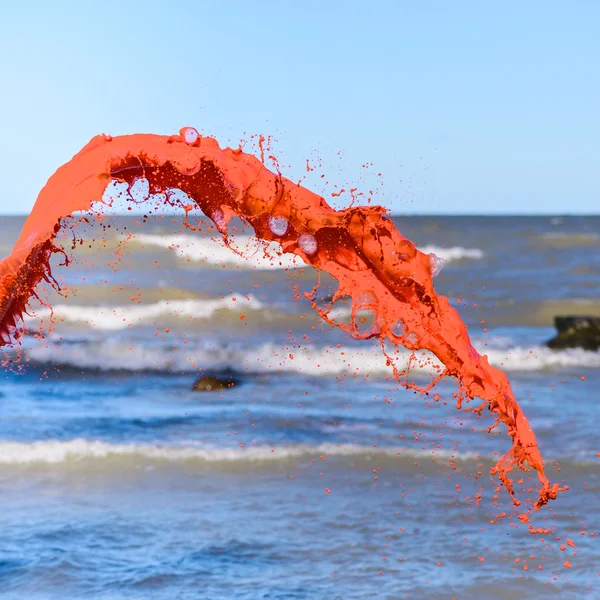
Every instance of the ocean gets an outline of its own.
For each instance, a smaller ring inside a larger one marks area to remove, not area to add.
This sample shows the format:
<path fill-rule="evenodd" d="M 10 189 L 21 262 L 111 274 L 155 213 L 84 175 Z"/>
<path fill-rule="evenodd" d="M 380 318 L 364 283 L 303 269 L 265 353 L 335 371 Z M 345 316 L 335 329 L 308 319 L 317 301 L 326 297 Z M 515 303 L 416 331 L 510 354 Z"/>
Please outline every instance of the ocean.
<path fill-rule="evenodd" d="M 357 341 L 321 321 L 304 295 L 320 283 L 319 302 L 326 302 L 336 286 L 300 262 L 270 254 L 239 225 L 232 252 L 206 223 L 199 233 L 182 227 L 179 215 L 110 216 L 98 223 L 75 220 L 58 238 L 73 261 L 67 268 L 55 255 L 53 273 L 66 290 L 61 297 L 47 283 L 30 309 L 21 346 L 6 351 L 0 383 L 0 598 L 41 599 L 406 599 L 600 599 L 600 438 L 600 353 L 575 349 L 551 351 L 543 344 L 554 335 L 553 316 L 576 314 L 600 316 L 600 216 L 556 217 L 395 216 L 396 227 L 422 249 L 448 260 L 435 282 L 437 291 L 449 297 L 463 317 L 476 348 L 506 372 L 538 438 L 551 480 L 570 488 L 531 518 L 531 526 L 550 531 L 534 534 L 517 517 L 507 492 L 488 471 L 511 444 L 504 428 L 487 431 L 494 421 L 487 410 L 479 416 L 455 409 L 456 382 L 442 381 L 435 397 L 404 389 L 393 377 L 377 341 Z M 431 379 L 431 357 L 402 350 L 396 360 L 410 365 L 409 378 L 423 384 Z M 24 222 L 24 217 L 0 217 L 0 256 L 7 256 Z M 206 393 L 191 390 L 201 375 L 233 377 L 237 385 Z M 522 473 L 523 500 L 536 480 Z M 349 306 L 334 306 L 336 318 L 348 318 Z"/>

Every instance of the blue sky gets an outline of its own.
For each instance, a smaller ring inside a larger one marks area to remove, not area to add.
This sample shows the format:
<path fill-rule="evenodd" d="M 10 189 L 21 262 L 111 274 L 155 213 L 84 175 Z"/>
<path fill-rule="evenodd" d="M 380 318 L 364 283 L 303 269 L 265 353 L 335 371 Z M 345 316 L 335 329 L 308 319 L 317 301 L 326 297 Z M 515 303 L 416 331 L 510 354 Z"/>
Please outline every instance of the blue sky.
<path fill-rule="evenodd" d="M 305 0 L 298 2 L 111 1 L 93 2 L 7 2 L 0 17 L 0 131 L 1 214 L 28 212 L 45 180 L 96 133 L 173 132 L 189 124 L 229 145 L 258 132 L 275 137 L 273 146 L 285 174 L 330 197 L 334 185 L 377 191 L 375 200 L 400 213 L 598 213 L 600 209 L 600 79 L 598 75 L 600 3 L 594 1 L 556 2 L 332 2 Z M 307 178 L 306 159 L 321 166 Z"/>

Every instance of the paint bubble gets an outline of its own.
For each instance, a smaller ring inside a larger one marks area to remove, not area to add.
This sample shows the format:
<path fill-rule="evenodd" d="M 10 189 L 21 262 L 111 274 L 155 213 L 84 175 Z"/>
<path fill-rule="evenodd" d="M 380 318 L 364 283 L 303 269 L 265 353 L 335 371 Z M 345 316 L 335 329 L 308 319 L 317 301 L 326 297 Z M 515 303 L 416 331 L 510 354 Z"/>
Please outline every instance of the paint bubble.
<path fill-rule="evenodd" d="M 440 257 L 433 253 L 429 253 L 429 262 L 430 264 L 432 277 L 436 277 L 440 273 L 447 262 L 447 260 Z"/>
<path fill-rule="evenodd" d="M 404 262 L 409 260 L 410 258 L 410 256 L 408 254 L 404 253 L 399 253 L 395 251 L 393 251 L 392 254 L 392 256 L 396 257 L 400 260 Z"/>
<path fill-rule="evenodd" d="M 150 186 L 149 181 L 145 178 L 139 178 L 134 181 L 130 188 L 129 192 L 134 202 L 138 203 L 142 203 L 148 199 L 150 190 Z"/>
<path fill-rule="evenodd" d="M 354 326 L 357 336 L 361 339 L 367 339 L 379 334 L 381 330 L 378 320 L 377 307 L 378 304 L 376 295 L 371 291 L 364 291 L 353 301 Z"/>
<path fill-rule="evenodd" d="M 357 311 L 354 317 L 354 325 L 357 335 L 361 338 L 367 338 L 379 334 L 380 328 L 377 322 L 377 313 L 371 309 L 362 309 L 364 310 Z"/>
<path fill-rule="evenodd" d="M 316 239 L 313 235 L 308 234 L 304 234 L 299 236 L 298 241 L 299 247 L 308 255 L 314 255 L 317 251 L 318 247 Z"/>
<path fill-rule="evenodd" d="M 351 317 L 352 309 L 351 311 L 352 297 L 350 296 L 343 296 L 337 298 L 330 307 L 328 314 L 329 318 L 339 323 L 349 324 Z"/>
<path fill-rule="evenodd" d="M 401 337 L 405 334 L 406 328 L 404 322 L 400 319 L 395 322 L 395 323 L 392 328 L 392 334 L 396 337 Z"/>
<path fill-rule="evenodd" d="M 225 225 L 226 225 L 225 218 L 223 212 L 219 209 L 217 209 L 212 215 L 212 219 L 219 229 L 224 229 Z"/>
<path fill-rule="evenodd" d="M 377 306 L 377 299 L 374 293 L 369 291 L 361 293 L 356 299 L 355 304 L 356 308 L 359 309 L 363 307 L 373 306 Z"/>
<path fill-rule="evenodd" d="M 419 340 L 419 339 L 416 333 L 412 332 L 408 332 L 405 336 L 405 341 L 412 345 L 417 345 Z"/>
<path fill-rule="evenodd" d="M 287 232 L 288 226 L 288 221 L 283 217 L 270 216 L 268 223 L 270 231 L 275 235 L 279 236 L 283 236 Z"/>
<path fill-rule="evenodd" d="M 182 130 L 182 134 L 184 141 L 188 144 L 193 145 L 197 141 L 199 137 L 199 133 L 195 128 L 191 127 L 187 127 Z"/>

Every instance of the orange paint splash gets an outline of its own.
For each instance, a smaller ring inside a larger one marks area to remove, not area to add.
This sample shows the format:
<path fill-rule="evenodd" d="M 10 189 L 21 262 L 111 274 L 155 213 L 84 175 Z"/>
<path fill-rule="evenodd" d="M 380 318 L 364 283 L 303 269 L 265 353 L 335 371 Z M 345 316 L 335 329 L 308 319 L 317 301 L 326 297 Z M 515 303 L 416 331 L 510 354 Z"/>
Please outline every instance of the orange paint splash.
<path fill-rule="evenodd" d="M 379 338 L 384 346 L 384 340 L 411 350 L 429 349 L 445 366 L 427 390 L 443 377 L 454 376 L 459 384 L 458 407 L 476 397 L 485 401 L 473 411 L 480 412 L 485 406 L 497 416 L 492 428 L 503 422 L 513 445 L 492 470 L 507 488 L 515 505 L 519 506 L 509 475 L 513 468 L 536 469 L 540 483 L 533 509 L 541 507 L 563 490 L 547 480 L 535 435 L 515 398 L 505 374 L 490 365 L 486 356 L 479 355 L 470 342 L 466 327 L 446 297 L 436 295 L 432 279 L 439 266 L 435 256 L 424 254 L 398 232 L 382 207 L 363 205 L 335 212 L 322 197 L 265 168 L 261 137 L 261 160 L 238 149 L 221 149 L 214 138 L 200 136 L 195 129 L 187 127 L 174 136 L 143 134 L 116 137 L 96 136 L 67 163 L 58 169 L 41 191 L 10 256 L 0 262 L 0 346 L 12 343 L 19 337 L 22 316 L 41 279 L 53 283 L 49 263 L 52 253 L 62 252 L 53 242 L 63 220 L 76 211 L 90 211 L 113 179 L 132 184 L 140 178 L 148 179 L 151 194 L 174 188 L 182 189 L 215 224 L 227 242 L 227 223 L 236 215 L 253 226 L 257 238 L 280 243 L 282 253 L 294 253 L 308 264 L 333 276 L 340 284 L 328 309 L 318 308 L 314 295 L 309 296 L 322 318 L 358 339 Z M 332 321 L 328 315 L 336 299 L 352 297 L 352 322 L 344 325 Z M 372 313 L 374 323 L 368 331 L 357 329 L 358 311 Z M 194 229 L 186 219 L 191 206 L 167 197 L 166 202 L 186 210 L 185 226 Z M 416 389 L 415 383 L 403 383 Z"/>

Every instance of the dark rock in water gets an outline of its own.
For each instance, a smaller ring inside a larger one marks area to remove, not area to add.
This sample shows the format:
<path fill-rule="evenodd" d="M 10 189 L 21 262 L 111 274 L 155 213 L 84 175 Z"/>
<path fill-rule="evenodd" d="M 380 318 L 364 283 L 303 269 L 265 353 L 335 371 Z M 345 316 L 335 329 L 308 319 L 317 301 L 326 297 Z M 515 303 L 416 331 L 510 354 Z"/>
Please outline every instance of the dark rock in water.
<path fill-rule="evenodd" d="M 552 349 L 581 348 L 585 350 L 596 351 L 600 348 L 600 317 L 578 316 L 558 316 L 554 318 L 554 323 L 558 333 L 553 339 L 550 340 L 545 344 Z"/>
<path fill-rule="evenodd" d="M 222 376 L 202 376 L 193 384 L 193 391 L 198 391 L 202 392 L 223 390 L 237 385 L 239 383 L 231 376 L 226 375 Z"/>

